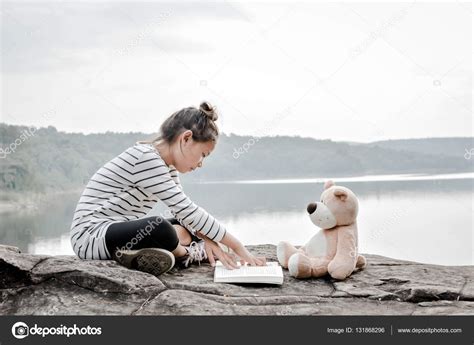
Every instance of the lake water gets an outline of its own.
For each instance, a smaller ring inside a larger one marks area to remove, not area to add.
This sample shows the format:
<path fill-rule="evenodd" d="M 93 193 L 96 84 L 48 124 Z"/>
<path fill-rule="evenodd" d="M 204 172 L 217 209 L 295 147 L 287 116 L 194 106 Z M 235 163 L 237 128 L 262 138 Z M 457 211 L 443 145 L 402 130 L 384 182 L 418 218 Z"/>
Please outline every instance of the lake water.
<path fill-rule="evenodd" d="M 336 182 L 352 189 L 360 198 L 359 229 L 359 247 L 362 252 L 427 263 L 450 265 L 473 265 L 473 229 L 474 173 L 444 175 L 392 175 L 337 178 Z M 245 244 L 277 243 L 282 240 L 287 240 L 295 244 L 303 244 L 318 230 L 310 221 L 306 213 L 306 204 L 319 199 L 325 179 L 293 179 L 289 180 L 217 182 L 184 184 L 185 191 L 192 200 L 215 216 L 238 238 Z M 41 254 L 73 254 L 68 233 L 73 213 L 80 194 L 63 195 L 52 200 L 39 213 L 3 213 L 0 219 L 0 243 L 18 246 L 25 252 Z M 158 214 L 163 210 L 163 206 L 159 206 L 149 215 Z"/>

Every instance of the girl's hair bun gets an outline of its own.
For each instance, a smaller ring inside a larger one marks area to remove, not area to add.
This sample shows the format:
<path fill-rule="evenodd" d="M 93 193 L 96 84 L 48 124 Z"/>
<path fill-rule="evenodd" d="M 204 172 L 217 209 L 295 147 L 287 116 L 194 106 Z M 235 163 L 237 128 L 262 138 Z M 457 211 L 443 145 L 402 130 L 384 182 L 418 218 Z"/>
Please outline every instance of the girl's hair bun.
<path fill-rule="evenodd" d="M 175 112 L 164 121 L 161 126 L 159 135 L 150 143 L 154 143 L 163 140 L 168 143 L 173 143 L 181 133 L 187 130 L 191 130 L 193 134 L 193 140 L 199 142 L 207 142 L 211 141 L 216 142 L 219 135 L 219 130 L 215 122 L 218 117 L 216 110 L 209 102 L 202 102 L 199 107 L 192 106 L 184 108 Z"/>
<path fill-rule="evenodd" d="M 202 102 L 199 107 L 199 109 L 209 120 L 216 121 L 218 118 L 217 112 L 215 108 L 208 102 Z"/>

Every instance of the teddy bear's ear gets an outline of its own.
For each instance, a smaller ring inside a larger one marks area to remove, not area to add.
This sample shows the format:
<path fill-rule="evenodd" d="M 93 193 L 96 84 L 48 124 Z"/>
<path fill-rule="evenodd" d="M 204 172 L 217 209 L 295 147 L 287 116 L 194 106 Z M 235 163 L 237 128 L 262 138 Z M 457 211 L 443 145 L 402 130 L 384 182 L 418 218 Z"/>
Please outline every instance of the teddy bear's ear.
<path fill-rule="evenodd" d="M 341 201 L 345 201 L 347 199 L 348 195 L 346 191 L 342 189 L 337 189 L 334 191 L 334 195 L 337 197 L 341 199 Z"/>
<path fill-rule="evenodd" d="M 331 180 L 329 180 L 325 182 L 324 187 L 325 190 L 335 185 L 333 181 Z"/>

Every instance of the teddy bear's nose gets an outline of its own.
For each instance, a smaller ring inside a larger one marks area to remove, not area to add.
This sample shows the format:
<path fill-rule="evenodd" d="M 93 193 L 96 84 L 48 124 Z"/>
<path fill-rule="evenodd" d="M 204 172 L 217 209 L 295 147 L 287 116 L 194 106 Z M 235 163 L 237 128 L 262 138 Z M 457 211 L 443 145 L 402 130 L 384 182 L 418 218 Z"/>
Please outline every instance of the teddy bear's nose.
<path fill-rule="evenodd" d="M 317 204 L 315 203 L 311 203 L 309 204 L 308 204 L 307 208 L 307 212 L 310 214 L 314 213 L 317 208 Z"/>

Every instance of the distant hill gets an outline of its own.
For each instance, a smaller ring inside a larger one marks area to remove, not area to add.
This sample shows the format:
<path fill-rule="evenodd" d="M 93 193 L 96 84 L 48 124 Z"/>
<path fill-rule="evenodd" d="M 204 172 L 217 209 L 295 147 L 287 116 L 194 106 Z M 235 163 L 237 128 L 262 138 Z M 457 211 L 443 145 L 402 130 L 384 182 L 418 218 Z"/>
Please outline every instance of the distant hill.
<path fill-rule="evenodd" d="M 469 150 L 474 147 L 474 138 L 465 137 L 463 138 L 437 138 L 415 139 L 391 140 L 374 142 L 368 145 L 373 147 L 377 146 L 383 148 L 400 151 L 406 151 L 432 155 L 441 155 L 462 158 L 466 152 L 465 149 Z"/>
<path fill-rule="evenodd" d="M 411 173 L 442 173 L 474 171 L 474 160 L 464 160 L 465 148 L 473 148 L 473 138 L 437 138 L 382 141 L 367 144 L 338 142 L 308 138 L 282 136 L 255 138 L 249 136 L 227 135 L 223 134 L 214 153 L 205 160 L 203 168 L 193 173 L 182 176 L 182 181 L 290 178 L 298 178 L 376 174 Z M 34 135 L 28 135 L 29 127 L 0 124 L 0 191 L 31 191 L 44 192 L 50 190 L 76 189 L 83 187 L 99 167 L 139 140 L 149 139 L 155 135 L 135 132 L 125 133 L 108 132 L 97 134 L 66 133 L 57 131 L 54 127 L 40 128 L 33 128 Z M 14 149 L 10 154 L 5 153 L 7 148 Z"/>

